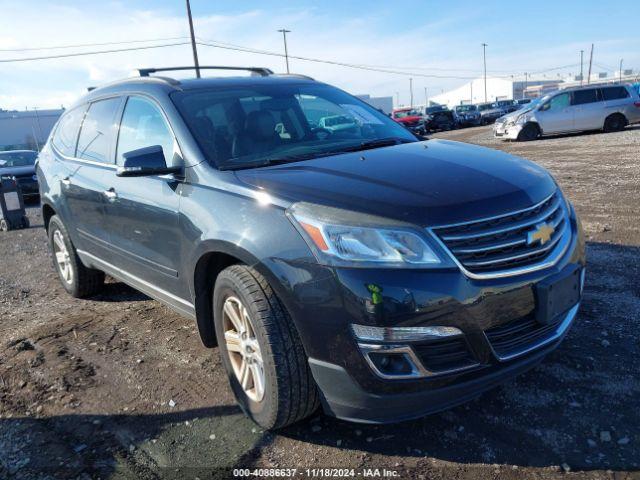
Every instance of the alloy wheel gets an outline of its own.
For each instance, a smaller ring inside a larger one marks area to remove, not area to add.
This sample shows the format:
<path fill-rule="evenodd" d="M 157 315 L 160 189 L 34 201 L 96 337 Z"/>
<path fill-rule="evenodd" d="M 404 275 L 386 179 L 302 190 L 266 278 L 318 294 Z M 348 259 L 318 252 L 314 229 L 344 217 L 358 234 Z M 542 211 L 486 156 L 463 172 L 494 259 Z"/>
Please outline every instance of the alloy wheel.
<path fill-rule="evenodd" d="M 262 353 L 247 309 L 238 298 L 231 296 L 225 299 L 223 307 L 223 326 L 226 347 L 234 373 L 246 395 L 255 402 L 260 402 L 264 396 L 266 383 Z"/>
<path fill-rule="evenodd" d="M 60 230 L 56 230 L 53 235 L 53 248 L 56 261 L 60 274 L 65 283 L 69 285 L 73 283 L 74 274 L 70 256 L 62 234 Z"/>

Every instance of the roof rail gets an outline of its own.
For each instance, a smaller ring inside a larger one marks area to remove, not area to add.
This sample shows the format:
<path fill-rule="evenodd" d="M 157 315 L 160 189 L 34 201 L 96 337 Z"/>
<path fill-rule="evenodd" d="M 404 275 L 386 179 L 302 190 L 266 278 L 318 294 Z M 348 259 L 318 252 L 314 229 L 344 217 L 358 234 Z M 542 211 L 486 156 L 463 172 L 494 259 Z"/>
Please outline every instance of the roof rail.
<path fill-rule="evenodd" d="M 289 77 L 298 78 L 315 81 L 315 79 L 314 78 L 303 74 L 291 73 L 276 73 L 278 74 L 273 74 L 273 75 L 281 77 Z"/>
<path fill-rule="evenodd" d="M 231 70 L 248 71 L 254 74 L 265 77 L 274 74 L 270 69 L 262 67 L 246 67 L 224 66 L 200 66 L 199 70 Z M 142 77 L 149 77 L 151 73 L 170 71 L 191 70 L 196 70 L 196 66 L 189 66 L 185 67 L 175 67 L 153 68 L 138 69 L 139 75 Z"/>

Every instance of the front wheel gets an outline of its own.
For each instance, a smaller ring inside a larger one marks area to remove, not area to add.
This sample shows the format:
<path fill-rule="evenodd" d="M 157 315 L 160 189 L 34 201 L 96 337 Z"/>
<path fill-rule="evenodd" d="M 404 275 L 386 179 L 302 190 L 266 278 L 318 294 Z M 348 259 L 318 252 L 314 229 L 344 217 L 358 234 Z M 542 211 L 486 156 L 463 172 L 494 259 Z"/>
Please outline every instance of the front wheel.
<path fill-rule="evenodd" d="M 214 323 L 221 356 L 233 391 L 242 409 L 254 422 L 267 429 L 276 429 L 292 424 L 312 414 L 319 405 L 318 393 L 308 365 L 308 361 L 299 337 L 290 317 L 264 277 L 252 268 L 242 265 L 234 265 L 221 272 L 216 281 L 213 296 Z"/>
<path fill-rule="evenodd" d="M 91 296 L 99 292 L 103 285 L 105 277 L 104 272 L 88 268 L 83 265 L 69 236 L 66 228 L 58 216 L 54 215 L 49 222 L 48 233 L 50 246 L 54 265 L 63 286 L 68 293 L 77 298 L 83 298 Z"/>
<path fill-rule="evenodd" d="M 517 137 L 517 141 L 529 141 L 536 140 L 540 135 L 540 130 L 538 126 L 534 123 L 527 123 L 522 129 L 519 133 Z"/>

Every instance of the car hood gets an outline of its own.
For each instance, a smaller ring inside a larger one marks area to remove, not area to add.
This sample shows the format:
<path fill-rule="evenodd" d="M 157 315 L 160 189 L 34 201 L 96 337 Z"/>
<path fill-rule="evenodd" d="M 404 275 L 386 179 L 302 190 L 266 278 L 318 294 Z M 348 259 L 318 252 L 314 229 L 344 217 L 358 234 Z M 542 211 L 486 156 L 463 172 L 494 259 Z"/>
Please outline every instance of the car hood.
<path fill-rule="evenodd" d="M 516 110 L 507 114 L 502 117 L 502 119 L 507 120 L 514 120 L 522 115 L 527 115 L 531 113 L 533 109 L 529 108 L 525 109 L 522 109 Z"/>
<path fill-rule="evenodd" d="M 360 152 L 344 154 L 277 166 L 235 171 L 239 180 L 281 200 L 285 203 L 303 201 L 383 216 L 424 226 L 443 225 L 492 216 L 529 207 L 550 195 L 557 188 L 552 178 L 543 168 L 529 161 L 498 151 L 456 142 L 441 140 L 430 140 Z"/>
<path fill-rule="evenodd" d="M 0 167 L 0 176 L 22 176 L 31 175 L 35 174 L 35 166 L 22 166 L 20 167 Z"/>

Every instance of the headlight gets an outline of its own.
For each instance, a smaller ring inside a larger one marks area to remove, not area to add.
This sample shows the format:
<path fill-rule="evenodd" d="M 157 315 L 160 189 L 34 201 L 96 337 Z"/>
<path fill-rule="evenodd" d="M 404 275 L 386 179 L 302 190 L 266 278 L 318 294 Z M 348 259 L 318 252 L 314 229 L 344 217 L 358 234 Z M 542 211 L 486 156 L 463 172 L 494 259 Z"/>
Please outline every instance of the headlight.
<path fill-rule="evenodd" d="M 335 208 L 301 202 L 295 204 L 286 212 L 314 252 L 319 262 L 326 265 L 365 267 L 376 266 L 410 268 L 443 267 L 445 262 L 443 253 L 434 245 L 429 244 L 426 231 L 421 232 L 410 225 L 384 218 Z"/>

